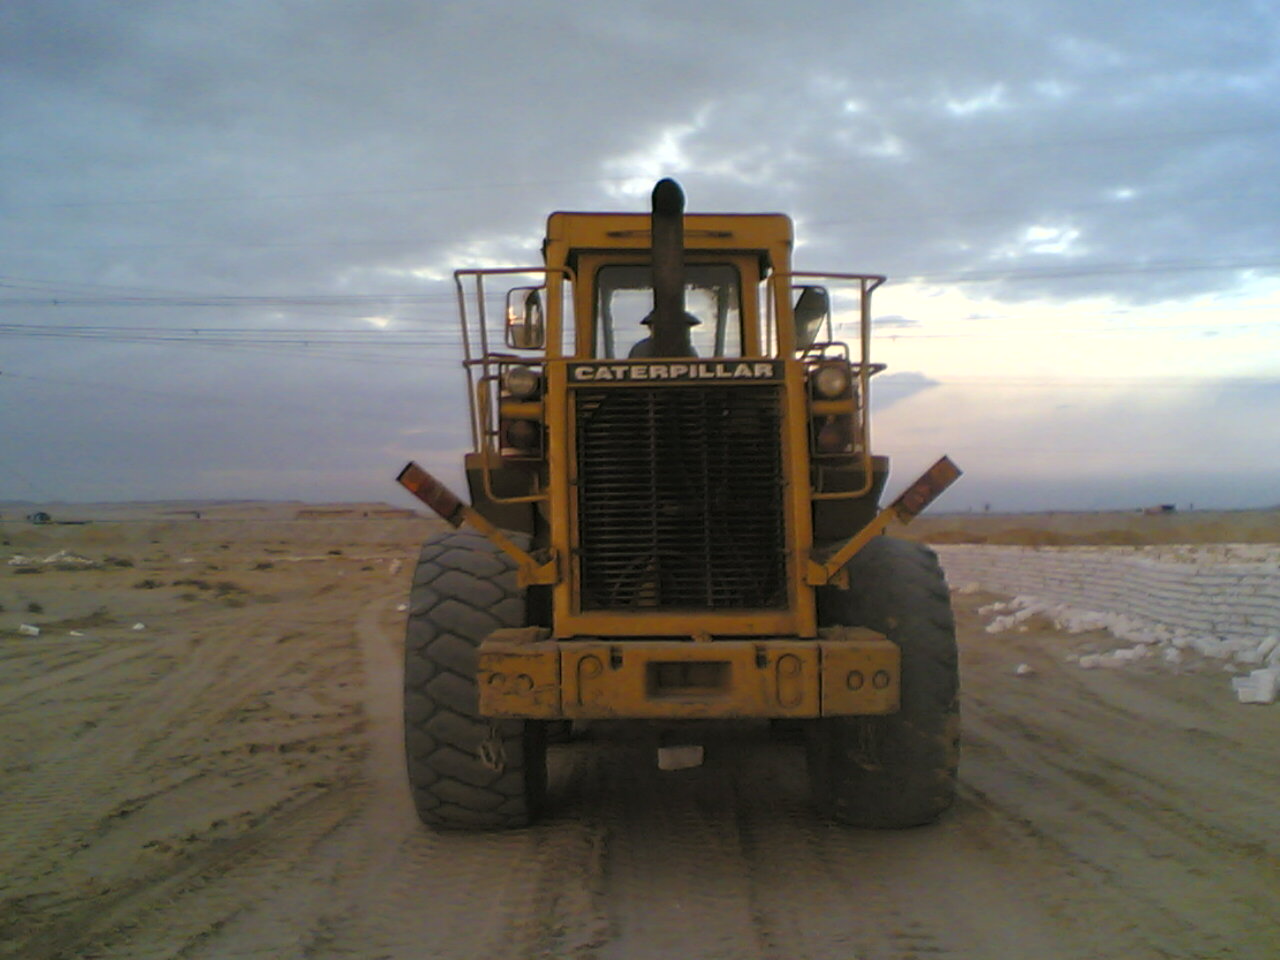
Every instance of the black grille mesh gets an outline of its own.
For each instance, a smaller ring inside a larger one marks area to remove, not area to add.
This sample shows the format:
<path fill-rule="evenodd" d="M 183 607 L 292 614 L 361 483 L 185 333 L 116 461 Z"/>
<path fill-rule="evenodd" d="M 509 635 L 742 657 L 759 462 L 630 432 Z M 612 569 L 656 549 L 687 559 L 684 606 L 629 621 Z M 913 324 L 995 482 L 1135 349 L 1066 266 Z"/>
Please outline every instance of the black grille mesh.
<path fill-rule="evenodd" d="M 580 585 L 582 609 L 682 608 L 711 609 L 778 608 L 786 602 L 782 472 L 780 446 L 780 389 L 774 385 L 699 386 L 576 389 L 576 422 Z"/>

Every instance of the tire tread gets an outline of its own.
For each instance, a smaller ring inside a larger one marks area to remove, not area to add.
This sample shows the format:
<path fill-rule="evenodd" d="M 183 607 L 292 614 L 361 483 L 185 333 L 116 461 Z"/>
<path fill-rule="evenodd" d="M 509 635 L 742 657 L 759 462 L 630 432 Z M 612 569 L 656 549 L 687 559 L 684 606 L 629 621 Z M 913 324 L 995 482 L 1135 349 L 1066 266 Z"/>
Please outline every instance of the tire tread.
<path fill-rule="evenodd" d="M 406 757 L 412 798 L 420 818 L 431 826 L 455 829 L 498 829 L 525 826 L 537 817 L 545 788 L 545 736 L 535 721 L 491 721 L 479 716 L 475 683 L 476 651 L 481 641 L 496 628 L 524 626 L 525 603 L 516 583 L 514 564 L 484 537 L 467 531 L 450 531 L 428 541 L 422 548 L 412 582 L 405 646 L 404 722 Z M 498 770 L 481 758 L 481 745 L 493 739 L 504 761 Z"/>
<path fill-rule="evenodd" d="M 886 634 L 902 651 L 902 704 L 899 713 L 883 717 L 826 718 L 812 723 L 809 741 L 809 772 L 814 800 L 825 815 L 843 823 L 870 828 L 902 828 L 932 822 L 953 804 L 958 762 L 959 700 L 958 656 L 949 590 L 935 553 L 923 545 L 881 536 L 871 541 L 849 564 L 850 590 L 819 590 L 819 620 L 825 625 L 865 626 Z M 876 743 L 875 757 L 867 756 L 866 743 Z"/>

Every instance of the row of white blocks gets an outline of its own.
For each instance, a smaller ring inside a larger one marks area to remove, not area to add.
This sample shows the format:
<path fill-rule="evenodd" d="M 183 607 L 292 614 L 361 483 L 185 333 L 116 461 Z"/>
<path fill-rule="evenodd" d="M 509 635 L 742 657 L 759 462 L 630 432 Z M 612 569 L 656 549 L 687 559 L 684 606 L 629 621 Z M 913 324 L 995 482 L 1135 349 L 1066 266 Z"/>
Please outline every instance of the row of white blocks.
<path fill-rule="evenodd" d="M 1030 596 L 1084 610 L 1099 611 L 1137 619 L 1175 631 L 1233 640 L 1260 642 L 1280 632 L 1280 547 L 1239 550 L 1251 559 L 1239 560 L 1228 550 L 1181 548 L 1175 556 L 1169 548 L 1035 547 L 983 545 L 935 545 L 947 577 L 953 589 L 976 585 L 991 592 Z"/>

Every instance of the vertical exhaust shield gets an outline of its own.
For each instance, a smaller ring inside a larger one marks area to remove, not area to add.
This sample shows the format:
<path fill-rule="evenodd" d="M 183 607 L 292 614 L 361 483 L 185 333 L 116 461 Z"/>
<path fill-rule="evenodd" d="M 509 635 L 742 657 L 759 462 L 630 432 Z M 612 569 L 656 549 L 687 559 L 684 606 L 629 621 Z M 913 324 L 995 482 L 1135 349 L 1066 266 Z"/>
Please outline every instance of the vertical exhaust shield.
<path fill-rule="evenodd" d="M 651 249 L 654 297 L 651 334 L 653 345 L 653 355 L 659 357 L 676 357 L 692 355 L 684 301 L 684 219 L 685 199 L 682 189 L 676 181 L 666 178 L 657 183 L 652 193 L 651 234 Z"/>

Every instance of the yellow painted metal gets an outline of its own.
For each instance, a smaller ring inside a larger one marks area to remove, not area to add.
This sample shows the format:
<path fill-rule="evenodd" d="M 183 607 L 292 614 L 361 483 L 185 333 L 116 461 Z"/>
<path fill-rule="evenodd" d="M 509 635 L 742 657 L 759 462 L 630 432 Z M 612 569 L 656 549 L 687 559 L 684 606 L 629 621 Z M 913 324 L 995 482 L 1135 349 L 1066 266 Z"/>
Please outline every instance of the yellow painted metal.
<path fill-rule="evenodd" d="M 454 272 L 460 317 L 468 388 L 471 393 L 471 430 L 474 450 L 483 455 L 481 475 L 486 494 L 493 503 L 530 503 L 546 501 L 548 495 L 541 489 L 525 496 L 509 497 L 499 496 L 493 488 L 492 464 L 501 458 L 494 446 L 491 433 L 499 426 L 493 415 L 494 404 L 490 392 L 497 381 L 500 364 L 517 358 L 509 354 L 498 354 L 491 349 L 484 282 L 486 277 L 540 275 L 544 278 L 545 307 L 546 357 L 559 357 L 563 338 L 563 286 L 575 282 L 573 271 L 562 263 L 558 266 L 510 268 L 461 269 Z M 474 282 L 473 304 L 477 338 L 472 338 L 472 317 L 468 310 L 467 280 Z"/>
<path fill-rule="evenodd" d="M 527 419 L 541 422 L 543 418 L 543 404 L 541 400 L 524 401 L 502 400 L 500 404 L 500 419 Z"/>
<path fill-rule="evenodd" d="M 484 279 L 488 277 L 507 276 L 544 276 L 546 285 L 545 320 L 546 352 L 547 357 L 558 357 L 563 336 L 561 290 L 563 283 L 574 283 L 573 270 L 565 266 L 563 257 L 555 267 L 549 258 L 545 265 L 529 267 L 475 268 L 454 270 L 454 277 L 462 328 L 463 345 L 468 365 L 474 360 L 486 365 L 492 355 L 487 337 L 488 327 L 486 313 Z M 465 287 L 467 279 L 474 283 L 475 324 L 480 335 L 479 343 L 473 344 L 471 338 L 471 317 L 467 308 L 468 296 Z"/>
<path fill-rule="evenodd" d="M 401 472 L 398 480 L 404 487 L 438 513 L 451 525 L 456 527 L 465 521 L 487 537 L 517 564 L 517 580 L 520 587 L 555 583 L 558 577 L 557 555 L 553 549 L 546 559 L 537 559 L 511 541 L 505 534 L 478 511 L 464 503 L 433 476 L 415 463 L 411 461 Z"/>
<path fill-rule="evenodd" d="M 561 716 L 560 654 L 559 644 L 512 635 L 512 631 L 497 630 L 482 643 L 477 653 L 476 683 L 479 716 L 497 719 L 555 719 Z"/>
<path fill-rule="evenodd" d="M 785 518 L 785 541 L 788 545 L 787 560 L 788 602 L 791 625 L 782 632 L 801 637 L 816 636 L 816 606 L 812 592 L 806 584 L 804 564 L 813 542 L 812 513 L 809 497 L 809 423 L 803 364 L 796 360 L 786 360 L 785 364 L 781 452 L 783 463 Z"/>
<path fill-rule="evenodd" d="M 823 716 L 860 715 L 881 715 L 897 712 L 900 706 L 901 651 L 898 646 L 872 630 L 854 627 L 837 627 L 823 629 L 821 692 L 821 712 Z"/>
<path fill-rule="evenodd" d="M 562 645 L 562 711 L 569 718 L 738 718 L 768 716 L 815 716 L 819 708 L 819 656 L 816 642 L 759 643 L 741 642 L 696 643 L 675 641 L 634 641 L 630 642 L 585 642 Z"/>
<path fill-rule="evenodd" d="M 855 401 L 851 397 L 840 400 L 813 400 L 810 404 L 810 411 L 813 416 L 824 416 L 831 415 L 852 417 L 856 410 Z"/>
<path fill-rule="evenodd" d="M 482 648 L 486 675 L 504 678 L 481 698 L 492 715 L 546 716 L 548 684 L 559 684 L 567 697 L 561 708 L 564 716 L 816 716 L 820 709 L 883 712 L 887 695 L 873 685 L 864 693 L 834 690 L 823 652 L 832 641 L 805 639 L 818 636 L 813 586 L 843 583 L 845 562 L 893 519 L 904 519 L 901 502 L 883 512 L 839 550 L 825 559 L 813 557 L 812 501 L 829 496 L 856 496 L 866 491 L 814 492 L 809 486 L 810 422 L 813 415 L 838 412 L 854 417 L 868 490 L 872 482 L 866 414 L 869 334 L 868 295 L 884 278 L 858 275 L 825 275 L 859 283 L 862 294 L 861 362 L 854 365 L 858 402 L 811 401 L 805 386 L 805 360 L 794 359 L 794 331 L 790 321 L 793 282 L 816 275 L 791 273 L 792 226 L 785 215 L 686 215 L 684 225 L 687 263 L 733 263 L 740 272 L 744 294 L 741 306 L 744 357 L 780 360 L 783 369 L 781 445 L 787 576 L 787 602 L 776 609 L 721 611 L 593 611 L 577 607 L 577 503 L 573 386 L 566 377 L 569 360 L 590 360 L 594 349 L 594 277 L 604 264 L 649 262 L 650 219 L 647 214 L 553 213 L 548 220 L 544 256 L 547 345 L 540 358 L 545 390 L 539 401 L 500 403 L 501 415 L 541 420 L 550 427 L 544 489 L 518 500 L 532 500 L 546 524 L 549 549 L 533 557 L 469 507 L 464 516 L 518 563 L 520 586 L 552 585 L 553 628 L 545 639 L 495 637 Z M 693 663 L 691 678 L 715 677 L 722 686 L 676 692 L 648 681 L 651 663 Z M 857 664 L 888 656 L 884 648 L 845 638 L 830 656 L 843 684 Z M 490 407 L 488 380 L 500 358 L 484 347 L 483 374 L 475 400 L 482 436 L 497 412 Z M 796 658 L 801 698 L 797 705 L 782 704 L 775 668 L 783 656 Z M 580 678 L 585 658 L 598 657 L 604 649 L 607 682 Z M 701 644 L 665 639 L 697 636 L 722 638 Z M 766 333 L 762 303 L 777 325 Z M 497 457 L 484 435 L 479 448 Z M 534 684 L 526 696 L 524 676 Z"/>
<path fill-rule="evenodd" d="M 766 264 L 776 270 L 786 270 L 789 265 L 793 231 L 790 218 L 782 214 L 709 214 L 689 213 L 683 218 L 686 251 L 753 251 L 763 256 Z M 650 248 L 650 215 L 646 213 L 597 213 L 555 212 L 548 217 L 546 239 L 546 259 L 548 266 L 567 262 L 568 251 L 633 250 L 647 254 Z"/>
<path fill-rule="evenodd" d="M 571 486 L 572 436 L 573 431 L 567 388 L 567 362 L 555 361 L 546 363 L 544 370 L 545 397 L 544 402 L 548 423 L 558 425 L 558 429 L 552 432 L 547 450 L 549 501 L 548 525 L 550 542 L 565 560 L 564 576 L 552 590 L 554 635 L 557 639 L 583 631 L 573 627 L 566 632 L 567 620 L 573 609 L 573 593 L 572 584 L 576 582 L 578 562 L 574 550 L 575 542 L 571 532 L 575 525 L 573 518 L 576 512 L 576 489 Z"/>
<path fill-rule="evenodd" d="M 896 512 L 891 505 L 881 510 L 877 516 L 846 542 L 826 561 L 810 560 L 807 570 L 807 581 L 810 585 L 819 586 L 825 585 L 835 580 L 852 557 L 875 537 L 883 533 L 887 526 L 897 518 Z"/>
<path fill-rule="evenodd" d="M 489 383 L 498 380 L 496 374 L 480 378 L 476 386 L 475 407 L 479 424 L 481 476 L 485 494 L 491 502 L 501 504 L 532 503 L 545 501 L 549 496 L 545 490 L 535 488 L 534 493 L 514 496 L 499 495 L 493 485 L 493 467 L 502 462 L 502 454 L 495 444 L 490 431 L 500 429 L 500 419 L 510 416 L 514 418 L 520 415 L 508 412 L 511 406 L 530 411 L 525 418 L 541 419 L 541 404 L 537 402 L 518 404 L 499 401 L 499 418 L 493 418 Z"/>
<path fill-rule="evenodd" d="M 870 313 L 871 294 L 886 281 L 886 276 L 874 274 L 795 272 L 791 273 L 780 272 L 771 279 L 775 287 L 790 289 L 795 280 L 821 280 L 851 283 L 856 281 L 858 285 L 859 307 L 859 356 L 852 366 L 857 379 L 857 416 L 855 422 L 855 449 L 862 461 L 864 483 L 859 489 L 830 493 L 813 493 L 814 500 L 838 500 L 859 498 L 870 492 L 874 485 L 870 430 L 870 378 L 877 369 L 870 361 L 871 318 Z M 785 305 L 778 316 L 791 316 L 789 305 Z"/>
<path fill-rule="evenodd" d="M 768 610 L 726 612 L 696 610 L 692 611 L 633 612 L 629 611 L 581 611 L 566 616 L 564 620 L 557 617 L 554 633 L 557 639 L 579 636 L 664 637 L 687 637 L 701 633 L 717 636 L 804 635 L 799 631 L 790 629 L 796 622 L 794 611 Z"/>
<path fill-rule="evenodd" d="M 812 641 L 771 638 L 702 642 L 663 640 L 608 640 L 548 641 L 545 629 L 498 630 L 480 646 L 478 676 L 480 715 L 494 718 L 645 719 L 814 718 L 820 716 L 881 715 L 898 709 L 900 674 L 898 647 L 878 633 L 860 628 L 824 628 L 821 639 Z"/>
<path fill-rule="evenodd" d="M 782 608 L 734 611 L 583 611 L 577 604 L 578 562 L 573 547 L 577 541 L 576 454 L 572 390 L 565 361 L 548 362 L 544 367 L 547 393 L 544 402 L 548 422 L 566 424 L 548 449 L 551 542 L 557 554 L 567 558 L 565 574 L 553 589 L 553 638 L 560 639 L 583 636 L 689 636 L 700 631 L 719 636 L 779 635 L 810 638 L 816 635 L 816 611 L 812 591 L 808 585 L 808 559 L 813 538 L 808 481 L 808 430 L 803 363 L 787 359 L 784 364 L 781 456 L 783 460 L 785 542 L 792 547 L 787 552 L 787 603 Z"/>
<path fill-rule="evenodd" d="M 479 652 L 476 676 L 480 715 L 490 717 L 519 717 L 535 719 L 552 719 L 560 716 L 560 661 L 556 644 L 545 640 L 547 632 L 536 628 L 497 630 L 485 640 Z"/>
<path fill-rule="evenodd" d="M 786 606 L 775 610 L 654 612 L 581 610 L 577 605 L 576 514 L 573 404 L 564 361 L 550 351 L 543 367 L 546 392 L 542 404 L 546 423 L 556 425 L 547 454 L 549 500 L 546 513 L 552 548 L 567 561 L 553 592 L 553 638 L 565 639 L 577 636 L 689 636 L 700 632 L 722 636 L 775 635 L 815 637 L 816 613 L 807 567 L 813 537 L 808 482 L 809 420 L 802 362 L 792 359 L 788 339 L 779 355 L 784 363 L 782 447 L 788 584 Z M 549 271 L 564 269 L 574 275 L 574 342 L 567 354 L 589 360 L 594 349 L 594 276 L 606 264 L 649 262 L 650 222 L 648 214 L 554 213 L 548 220 L 544 257 Z M 753 295 L 766 269 L 786 273 L 790 268 L 792 225 L 785 215 L 688 214 L 684 222 L 687 263 L 733 263 L 739 271 L 744 293 L 741 306 L 744 357 L 765 357 L 773 354 L 761 336 L 759 298 Z M 773 283 L 768 287 L 774 312 L 790 316 L 790 290 Z"/>
<path fill-rule="evenodd" d="M 834 580 L 853 556 L 875 537 L 881 534 L 892 521 L 907 524 L 961 475 L 961 470 L 945 455 L 928 469 L 891 504 L 879 512 L 875 518 L 824 561 L 810 559 L 808 566 L 808 582 L 813 585 L 822 585 Z"/>
<path fill-rule="evenodd" d="M 536 585 L 547 585 L 555 583 L 558 578 L 557 553 L 552 549 L 550 559 L 541 561 L 514 544 L 502 531 L 472 507 L 466 506 L 464 513 L 466 521 L 487 537 L 517 563 L 517 583 L 520 588 Z"/>

